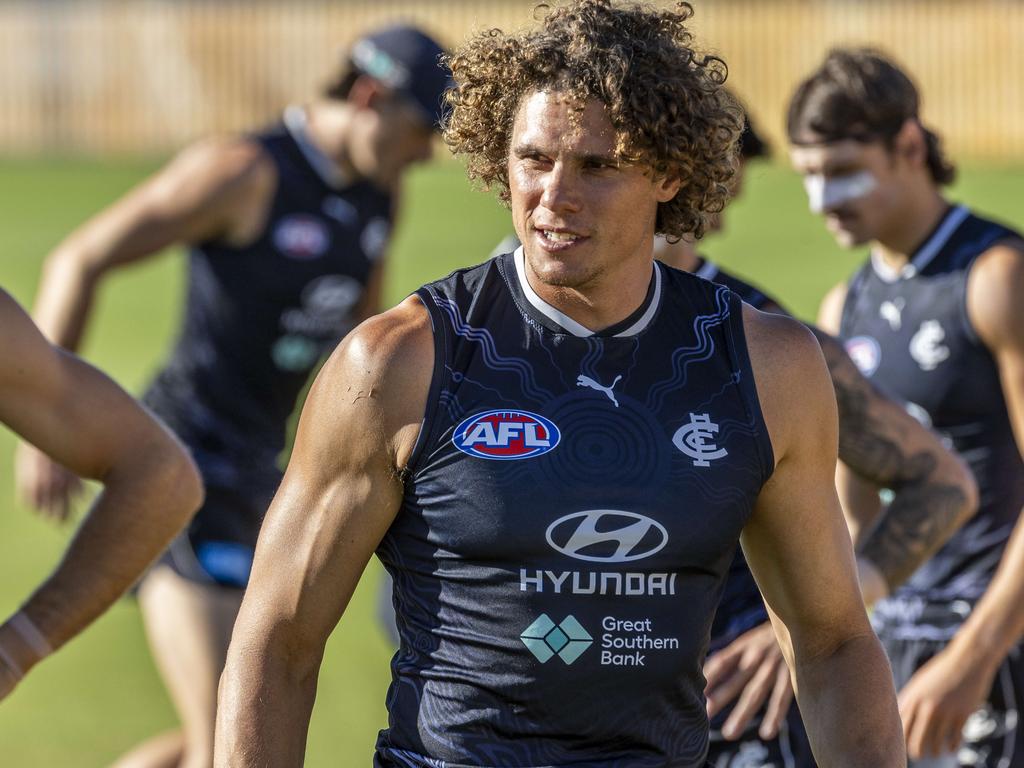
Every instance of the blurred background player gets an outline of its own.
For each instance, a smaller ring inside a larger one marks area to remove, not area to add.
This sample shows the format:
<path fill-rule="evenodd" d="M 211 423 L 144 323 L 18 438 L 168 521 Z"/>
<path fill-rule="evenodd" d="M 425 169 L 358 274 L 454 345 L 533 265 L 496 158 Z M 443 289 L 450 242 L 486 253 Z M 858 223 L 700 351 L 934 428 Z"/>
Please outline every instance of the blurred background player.
<path fill-rule="evenodd" d="M 872 385 L 857 369 L 837 339 L 809 325 L 822 347 L 839 405 L 839 457 L 858 477 L 894 492 L 886 513 L 868 520 L 847 520 L 857 540 L 858 564 L 866 604 L 872 604 L 902 582 L 976 511 L 977 489 L 967 466 L 944 448 L 938 438 Z M 789 676 L 756 585 L 739 552 L 716 616 L 705 674 L 708 679 L 709 711 L 714 715 L 710 764 L 714 768 L 753 764 L 767 768 L 814 765 L 795 706 L 790 708 L 792 694 Z M 752 306 L 763 311 L 785 312 L 778 300 L 701 256 L 693 239 L 685 237 L 675 242 L 656 240 L 656 256 L 668 264 L 730 287 Z M 747 116 L 740 142 L 740 167 L 733 189 L 734 198 L 741 194 L 747 162 L 768 156 L 769 150 Z M 713 218 L 708 231 L 720 232 L 724 226 L 724 212 Z"/>
<path fill-rule="evenodd" d="M 948 439 L 976 474 L 981 502 L 977 515 L 903 585 L 876 606 L 872 619 L 889 655 L 897 681 L 908 750 L 916 766 L 963 766 L 997 768 L 1024 767 L 1024 731 L 1019 720 L 1024 694 L 1024 671 L 1018 645 L 1024 626 L 1024 535 L 1018 522 L 1024 497 L 1024 315 L 1019 308 L 1024 289 L 1024 243 L 1016 232 L 947 201 L 941 190 L 954 176 L 936 135 L 920 123 L 918 90 L 904 72 L 878 52 L 867 49 L 837 49 L 797 87 L 790 103 L 787 125 L 793 166 L 803 175 L 811 210 L 824 216 L 829 231 L 843 247 L 870 246 L 870 258 L 848 283 L 840 284 L 823 301 L 820 320 L 825 329 L 841 335 L 862 372 Z M 863 506 L 858 519 L 870 519 L 880 508 L 876 490 L 848 474 L 841 478 L 848 507 Z"/>
<path fill-rule="evenodd" d="M 202 488 L 199 474 L 180 442 L 111 380 L 76 357 L 50 345 L 15 301 L 0 289 L 0 421 L 80 475 L 102 481 L 103 488 L 67 548 L 59 565 L 12 617 L 0 626 L 0 700 L 7 696 L 33 666 L 77 634 L 121 596 L 185 524 L 201 502 Z"/>
<path fill-rule="evenodd" d="M 353 46 L 342 72 L 311 105 L 288 107 L 281 123 L 255 135 L 204 141 L 187 148 L 164 169 L 71 234 L 48 258 L 35 307 L 36 321 L 53 342 L 71 350 L 79 345 L 97 287 L 112 269 L 152 256 L 171 243 L 191 246 L 184 324 L 171 357 L 147 392 L 144 400 L 169 423 L 194 454 L 206 484 L 206 501 L 190 525 L 140 585 L 139 597 L 150 645 L 181 721 L 181 729 L 148 741 L 118 762 L 119 768 L 210 764 L 217 689 L 232 626 L 246 585 L 261 519 L 281 477 L 276 462 L 285 442 L 285 424 L 313 367 L 356 323 L 379 309 L 384 254 L 394 218 L 403 175 L 412 164 L 429 159 L 448 80 L 438 43 L 416 28 L 395 25 L 365 36 Z M 67 470 L 25 445 L 19 452 L 17 471 L 20 492 L 37 507 L 62 515 L 76 481 Z"/>

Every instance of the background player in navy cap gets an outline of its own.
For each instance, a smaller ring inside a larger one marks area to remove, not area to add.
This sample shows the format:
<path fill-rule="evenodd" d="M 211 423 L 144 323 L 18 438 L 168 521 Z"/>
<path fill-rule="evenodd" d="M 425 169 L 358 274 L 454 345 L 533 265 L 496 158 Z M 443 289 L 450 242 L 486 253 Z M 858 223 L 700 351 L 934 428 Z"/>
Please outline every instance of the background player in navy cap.
<path fill-rule="evenodd" d="M 275 462 L 285 442 L 285 423 L 314 365 L 357 322 L 378 310 L 385 253 L 404 172 L 414 163 L 429 159 L 449 77 L 440 62 L 441 46 L 417 28 L 395 26 L 367 35 L 354 45 L 340 73 L 312 104 L 288 107 L 281 122 L 258 134 L 202 141 L 186 149 L 166 167 L 74 232 L 48 258 L 35 309 L 38 324 L 52 341 L 72 350 L 79 345 L 97 288 L 109 272 L 178 243 L 190 246 L 188 289 L 181 331 L 172 355 L 146 393 L 145 400 L 185 441 L 200 467 L 207 490 L 205 506 L 138 588 L 149 641 L 182 723 L 182 729 L 155 738 L 122 759 L 120 766 L 206 765 L 211 761 L 217 683 L 264 511 L 281 477 Z M 28 501 L 50 514 L 65 516 L 75 477 L 26 445 L 18 453 L 17 484 Z"/>
<path fill-rule="evenodd" d="M 942 189 L 955 175 L 937 136 L 921 122 L 918 90 L 906 73 L 880 52 L 868 49 L 836 49 L 799 86 L 790 101 L 787 126 L 792 164 L 803 175 L 812 211 L 822 215 L 829 230 L 843 247 L 869 246 L 871 256 L 849 281 L 835 288 L 822 304 L 821 325 L 842 336 L 859 368 L 879 386 L 906 403 L 911 412 L 941 433 L 975 472 L 981 499 L 978 513 L 893 594 L 876 604 L 872 619 L 892 662 L 911 764 L 930 767 L 1013 768 L 1024 766 L 1024 728 L 1019 720 L 1024 702 L 1024 674 L 1019 645 L 1024 629 L 1024 527 L 1019 519 L 1024 497 L 1024 315 L 1019 308 L 1024 289 L 1024 240 L 1018 232 L 949 202 Z M 842 484 L 848 505 L 863 505 L 862 518 L 878 514 L 878 492 L 846 475 Z"/>
<path fill-rule="evenodd" d="M 740 536 L 787 649 L 815 751 L 823 764 L 843 768 L 900 768 L 905 762 L 891 674 L 863 609 L 850 542 L 833 485 L 836 450 L 835 401 L 819 348 L 807 330 L 788 317 L 753 311 L 727 289 L 653 261 L 654 235 L 699 234 L 727 198 L 742 115 L 723 89 L 724 63 L 693 50 L 687 3 L 670 10 L 608 0 L 576 0 L 549 12 L 534 30 L 480 33 L 452 55 L 454 109 L 444 131 L 449 146 L 467 154 L 472 176 L 494 184 L 509 203 L 522 248 L 425 286 L 399 306 L 365 322 L 341 344 L 319 375 L 304 407 L 291 460 L 262 530 L 251 582 L 237 622 L 221 687 L 216 759 L 217 766 L 301 766 L 324 646 L 374 551 L 394 577 L 401 646 L 393 661 L 388 726 L 377 739 L 375 766 L 592 766 L 707 768 L 708 734 L 701 668 L 714 611 Z"/>

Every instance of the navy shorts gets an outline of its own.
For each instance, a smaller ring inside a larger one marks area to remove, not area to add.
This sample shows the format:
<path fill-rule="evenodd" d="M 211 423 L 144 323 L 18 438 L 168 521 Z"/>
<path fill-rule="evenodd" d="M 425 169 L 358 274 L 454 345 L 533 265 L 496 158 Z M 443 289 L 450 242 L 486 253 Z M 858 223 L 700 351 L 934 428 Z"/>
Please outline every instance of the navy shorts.
<path fill-rule="evenodd" d="M 168 565 L 179 575 L 191 581 L 239 589 L 244 589 L 247 584 L 252 565 L 255 547 L 262 521 L 274 491 L 258 493 L 251 488 L 226 488 L 207 486 L 204 504 L 184 531 L 175 538 L 160 559 L 160 563 Z"/>
<path fill-rule="evenodd" d="M 741 738 L 735 741 L 727 741 L 715 727 L 711 729 L 708 759 L 709 768 L 816 768 L 798 709 L 794 702 L 776 738 L 769 740 L 762 740 L 757 733 L 760 724 L 758 720 L 753 721 Z M 727 714 L 723 713 L 714 719 L 716 724 L 723 724 Z"/>
<path fill-rule="evenodd" d="M 169 566 L 182 577 L 195 582 L 242 589 L 247 585 L 257 539 L 267 509 L 281 480 L 277 459 L 280 449 L 276 440 L 252 428 L 248 430 L 222 419 L 199 403 L 197 398 L 187 397 L 158 384 L 146 393 L 143 401 L 161 417 L 189 449 L 202 477 L 205 488 L 205 502 L 185 530 L 174 539 L 158 562 Z"/>
<path fill-rule="evenodd" d="M 1024 660 L 1019 646 L 1011 652 L 997 671 L 990 694 L 982 705 L 967 721 L 963 730 L 963 740 L 957 754 L 949 756 L 945 762 L 934 760 L 917 763 L 910 761 L 910 768 L 938 767 L 961 768 L 1024 768 L 1024 728 L 1020 722 L 1021 711 L 1024 706 Z M 883 630 L 880 638 L 891 663 L 897 688 L 901 688 L 922 666 L 945 646 L 944 642 L 922 639 L 887 638 Z"/>

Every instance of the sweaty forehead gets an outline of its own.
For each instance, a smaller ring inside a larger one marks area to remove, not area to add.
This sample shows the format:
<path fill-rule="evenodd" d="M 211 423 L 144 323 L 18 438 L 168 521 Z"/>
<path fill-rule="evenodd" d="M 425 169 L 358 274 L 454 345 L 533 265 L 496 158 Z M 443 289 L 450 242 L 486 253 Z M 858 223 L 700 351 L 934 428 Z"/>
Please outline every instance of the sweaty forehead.
<path fill-rule="evenodd" d="M 553 153 L 597 155 L 615 155 L 616 135 L 605 107 L 601 102 L 591 99 L 581 104 L 558 92 L 538 91 L 524 97 L 515 118 L 511 142 L 513 149 L 526 146 Z"/>

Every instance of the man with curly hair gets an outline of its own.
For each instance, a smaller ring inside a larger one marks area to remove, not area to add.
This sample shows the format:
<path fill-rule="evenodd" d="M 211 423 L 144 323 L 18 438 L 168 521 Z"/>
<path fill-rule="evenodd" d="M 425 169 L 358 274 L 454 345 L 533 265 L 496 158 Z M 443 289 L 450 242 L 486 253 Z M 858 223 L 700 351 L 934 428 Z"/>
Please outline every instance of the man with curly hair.
<path fill-rule="evenodd" d="M 832 483 L 836 454 L 836 406 L 821 352 L 808 331 L 789 318 L 752 311 L 727 289 L 653 263 L 653 236 L 699 234 L 727 197 L 742 114 L 722 89 L 723 62 L 696 54 L 686 27 L 690 6 L 668 11 L 604 0 L 577 0 L 546 15 L 538 29 L 509 35 L 493 30 L 466 43 L 449 61 L 456 84 L 445 140 L 469 159 L 470 175 L 500 188 L 524 248 L 428 285 L 394 309 L 361 325 L 337 350 L 318 377 L 303 411 L 291 463 L 264 525 L 221 686 L 216 764 L 220 766 L 300 766 L 323 646 L 375 550 L 393 577 L 401 646 L 394 660 L 388 724 L 375 746 L 375 766 L 606 766 L 704 768 L 709 745 L 701 666 L 716 603 L 741 531 L 748 560 L 776 617 L 817 757 L 826 766 L 888 768 L 906 764 L 890 671 L 861 604 L 851 546 Z"/>

